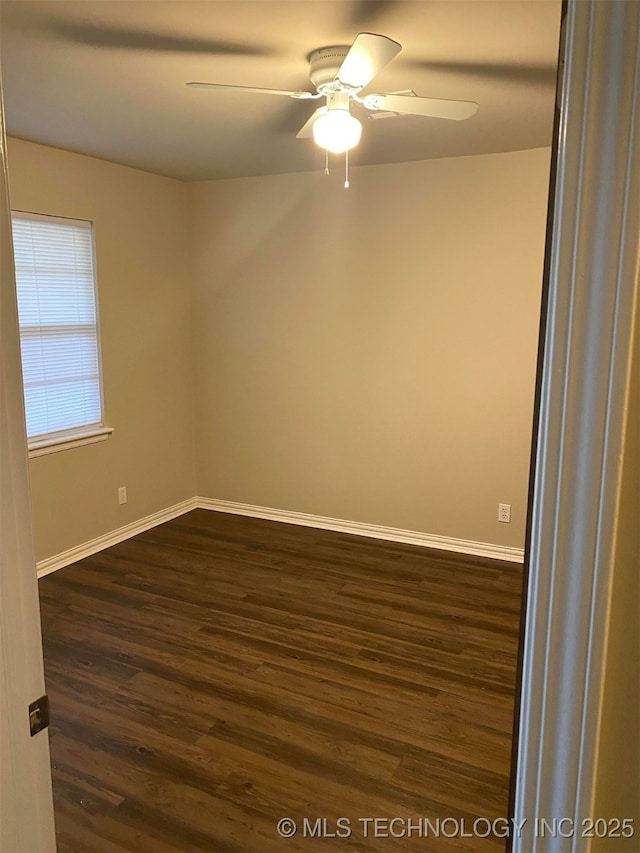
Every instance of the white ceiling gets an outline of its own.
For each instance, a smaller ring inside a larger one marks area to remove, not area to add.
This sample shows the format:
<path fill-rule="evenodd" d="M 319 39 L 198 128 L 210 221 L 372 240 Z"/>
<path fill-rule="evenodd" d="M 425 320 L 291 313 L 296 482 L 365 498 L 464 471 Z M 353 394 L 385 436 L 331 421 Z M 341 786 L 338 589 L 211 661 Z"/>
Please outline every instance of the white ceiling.
<path fill-rule="evenodd" d="M 559 0 L 246 0 L 1 0 L 1 57 L 8 131 L 15 136 L 95 156 L 188 181 L 319 169 L 324 166 L 323 153 L 310 139 L 298 140 L 294 136 L 318 103 L 273 97 L 185 88 L 185 81 L 196 80 L 291 89 L 309 89 L 307 55 L 317 47 L 351 43 L 359 31 L 379 32 L 400 42 L 404 49 L 365 91 L 386 92 L 413 89 L 418 95 L 478 101 L 478 114 L 462 122 L 410 117 L 365 121 L 362 142 L 352 154 L 352 164 L 384 163 L 541 147 L 551 143 L 560 7 Z"/>

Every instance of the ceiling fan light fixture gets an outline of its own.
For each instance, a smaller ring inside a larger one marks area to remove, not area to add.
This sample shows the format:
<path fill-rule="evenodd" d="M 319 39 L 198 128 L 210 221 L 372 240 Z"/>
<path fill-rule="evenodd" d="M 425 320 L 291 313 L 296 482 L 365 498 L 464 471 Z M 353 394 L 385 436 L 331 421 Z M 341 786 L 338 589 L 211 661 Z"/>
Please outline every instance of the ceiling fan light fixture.
<path fill-rule="evenodd" d="M 358 119 L 351 115 L 349 111 L 344 109 L 333 109 L 319 116 L 313 124 L 313 137 L 317 145 L 335 154 L 343 153 L 353 148 L 359 143 L 362 130 L 362 124 Z"/>

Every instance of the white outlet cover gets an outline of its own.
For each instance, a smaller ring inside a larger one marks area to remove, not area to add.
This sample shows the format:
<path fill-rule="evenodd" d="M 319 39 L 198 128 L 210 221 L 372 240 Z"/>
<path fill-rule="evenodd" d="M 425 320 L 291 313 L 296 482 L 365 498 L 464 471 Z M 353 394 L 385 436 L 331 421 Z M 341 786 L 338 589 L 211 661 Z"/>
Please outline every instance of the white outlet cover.
<path fill-rule="evenodd" d="M 511 505 L 507 504 L 499 504 L 498 509 L 498 521 L 505 523 L 510 523 L 511 509 Z"/>

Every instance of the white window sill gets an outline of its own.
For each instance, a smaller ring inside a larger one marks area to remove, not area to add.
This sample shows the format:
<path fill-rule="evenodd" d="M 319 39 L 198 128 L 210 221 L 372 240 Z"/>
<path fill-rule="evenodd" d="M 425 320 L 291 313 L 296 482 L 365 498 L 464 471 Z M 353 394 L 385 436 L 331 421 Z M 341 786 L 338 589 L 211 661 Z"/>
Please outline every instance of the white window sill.
<path fill-rule="evenodd" d="M 29 458 L 33 458 L 69 449 L 99 442 L 107 439 L 115 429 L 108 427 L 101 427 L 85 432 L 76 432 L 71 435 L 48 438 L 30 442 L 28 446 Z"/>

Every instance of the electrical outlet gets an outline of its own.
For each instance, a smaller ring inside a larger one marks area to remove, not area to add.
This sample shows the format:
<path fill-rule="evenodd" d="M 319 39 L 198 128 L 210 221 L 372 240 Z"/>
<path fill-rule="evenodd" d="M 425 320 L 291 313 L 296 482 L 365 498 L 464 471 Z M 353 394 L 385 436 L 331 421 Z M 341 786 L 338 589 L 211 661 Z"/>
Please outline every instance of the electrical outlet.
<path fill-rule="evenodd" d="M 511 517 L 511 504 L 504 504 L 500 503 L 498 507 L 498 522 L 510 523 Z"/>
<path fill-rule="evenodd" d="M 121 505 L 127 503 L 127 490 L 126 486 L 118 487 L 118 503 Z"/>

